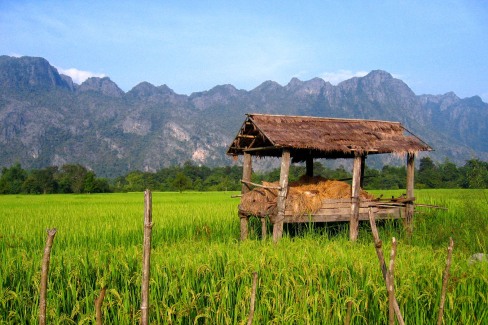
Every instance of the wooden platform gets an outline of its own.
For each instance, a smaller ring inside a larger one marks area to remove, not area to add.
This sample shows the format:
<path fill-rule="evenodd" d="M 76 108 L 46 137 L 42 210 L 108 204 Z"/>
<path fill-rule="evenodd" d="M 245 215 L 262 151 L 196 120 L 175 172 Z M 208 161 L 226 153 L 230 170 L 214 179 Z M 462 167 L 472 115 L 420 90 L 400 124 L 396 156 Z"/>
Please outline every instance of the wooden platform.
<path fill-rule="evenodd" d="M 350 221 L 352 215 L 351 204 L 352 204 L 351 199 L 328 199 L 323 201 L 320 209 L 313 214 L 293 215 L 292 211 L 286 208 L 283 223 L 296 223 L 319 222 L 346 222 Z M 370 220 L 368 215 L 370 207 L 372 209 L 377 219 L 396 219 L 405 218 L 406 214 L 406 203 L 396 201 L 367 201 L 361 200 L 359 210 L 359 220 Z M 268 217 L 265 215 L 258 215 L 256 216 L 243 210 L 239 210 L 239 216 L 254 216 L 260 218 Z M 276 216 L 274 215 L 269 215 L 270 221 L 274 223 Z"/>

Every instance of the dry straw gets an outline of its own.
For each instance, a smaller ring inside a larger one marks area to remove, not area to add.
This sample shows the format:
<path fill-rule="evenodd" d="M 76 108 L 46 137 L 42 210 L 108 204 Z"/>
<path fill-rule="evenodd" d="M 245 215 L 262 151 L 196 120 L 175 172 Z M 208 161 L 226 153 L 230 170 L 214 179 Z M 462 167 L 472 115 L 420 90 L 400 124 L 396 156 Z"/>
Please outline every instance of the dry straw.
<path fill-rule="evenodd" d="M 323 200 L 330 199 L 351 199 L 351 186 L 345 182 L 335 180 L 331 180 L 318 176 L 314 177 L 302 176 L 298 181 L 290 183 L 286 203 L 287 211 L 290 211 L 295 216 L 315 213 L 321 208 Z M 276 211 L 278 191 L 277 187 L 279 186 L 278 182 L 271 183 L 267 182 L 263 182 L 263 188 L 256 188 L 242 196 L 240 209 L 257 216 L 273 215 Z M 361 191 L 360 196 L 363 199 L 373 199 L 374 197 L 365 191 Z"/>

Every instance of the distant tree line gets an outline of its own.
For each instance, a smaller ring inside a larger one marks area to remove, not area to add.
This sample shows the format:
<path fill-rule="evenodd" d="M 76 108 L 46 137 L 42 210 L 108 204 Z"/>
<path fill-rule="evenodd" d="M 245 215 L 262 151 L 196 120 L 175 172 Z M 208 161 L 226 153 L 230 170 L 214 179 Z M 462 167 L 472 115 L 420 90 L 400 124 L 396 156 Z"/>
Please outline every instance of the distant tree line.
<path fill-rule="evenodd" d="M 111 189 L 108 180 L 96 177 L 95 173 L 78 164 L 66 164 L 61 167 L 53 166 L 41 169 L 35 169 L 28 171 L 24 170 L 18 162 L 9 168 L 3 167 L 1 171 L 0 182 L 0 194 L 43 194 L 66 193 L 98 193 L 109 192 Z"/>
<path fill-rule="evenodd" d="M 199 166 L 187 161 L 183 166 L 174 166 L 161 169 L 155 172 L 132 171 L 125 175 L 111 180 L 96 177 L 95 173 L 78 164 L 68 164 L 61 167 L 48 167 L 43 169 L 23 170 L 20 164 L 15 164 L 8 168 L 2 167 L 0 178 L 0 194 L 94 193 L 142 191 L 148 188 L 154 191 L 233 191 L 241 189 L 242 166 L 213 167 Z M 468 160 L 464 166 L 458 167 L 447 159 L 442 163 L 435 163 L 428 156 L 421 159 L 415 175 L 415 188 L 488 188 L 488 163 L 477 159 Z M 380 170 L 365 167 L 364 189 L 399 189 L 406 188 L 406 169 L 404 165 L 399 167 L 386 165 Z M 342 166 L 334 169 L 325 166 L 319 162 L 314 163 L 314 174 L 328 179 L 351 180 L 352 174 Z M 277 168 L 266 172 L 254 172 L 252 178 L 252 182 L 259 183 L 264 180 L 269 181 L 279 181 L 280 170 Z M 289 180 L 295 181 L 305 174 L 305 165 L 292 165 L 290 169 Z"/>
<path fill-rule="evenodd" d="M 419 167 L 415 172 L 415 186 L 417 189 L 432 188 L 488 188 L 488 163 L 477 159 L 473 159 L 466 161 L 465 165 L 460 167 L 447 159 L 442 163 L 436 163 L 428 157 L 420 159 Z M 370 169 L 366 169 L 364 187 L 367 189 L 399 189 L 406 188 L 406 168 L 385 165 L 381 170 Z"/>

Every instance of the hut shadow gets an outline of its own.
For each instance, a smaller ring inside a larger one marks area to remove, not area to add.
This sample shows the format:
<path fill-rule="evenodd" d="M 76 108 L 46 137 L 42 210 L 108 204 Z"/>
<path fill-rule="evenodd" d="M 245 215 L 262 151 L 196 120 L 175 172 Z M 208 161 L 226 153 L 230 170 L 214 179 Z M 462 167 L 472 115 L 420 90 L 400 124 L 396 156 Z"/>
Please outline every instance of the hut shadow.
<path fill-rule="evenodd" d="M 283 226 L 283 235 L 292 238 L 297 238 L 315 236 L 323 236 L 329 239 L 349 238 L 349 222 L 339 221 L 337 222 L 319 222 L 297 223 L 285 223 Z M 381 219 L 376 221 L 376 225 L 379 231 L 386 236 L 392 236 L 403 237 L 403 230 L 405 226 L 403 220 L 399 219 Z M 263 239 L 262 234 L 262 226 L 261 219 L 257 217 L 251 217 L 249 220 L 249 239 Z M 359 220 L 360 237 L 369 239 L 371 235 L 371 229 L 369 221 Z M 271 239 L 273 232 L 273 226 L 269 219 L 270 218 L 266 218 L 266 237 Z"/>
<path fill-rule="evenodd" d="M 292 238 L 297 238 L 309 236 L 325 236 L 329 238 L 336 238 L 344 236 L 349 237 L 349 222 L 309 222 L 307 223 L 285 223 L 283 226 L 283 235 Z M 261 219 L 256 217 L 251 217 L 249 220 L 249 239 L 263 239 L 262 232 L 262 226 Z M 266 236 L 268 239 L 272 237 L 273 231 L 273 225 L 267 217 L 266 222 Z"/>
<path fill-rule="evenodd" d="M 349 236 L 349 224 L 344 222 L 311 222 L 307 223 L 289 223 L 284 225 L 284 234 L 292 238 L 297 238 L 307 236 L 325 236 L 329 238 L 334 238 L 338 237 Z"/>

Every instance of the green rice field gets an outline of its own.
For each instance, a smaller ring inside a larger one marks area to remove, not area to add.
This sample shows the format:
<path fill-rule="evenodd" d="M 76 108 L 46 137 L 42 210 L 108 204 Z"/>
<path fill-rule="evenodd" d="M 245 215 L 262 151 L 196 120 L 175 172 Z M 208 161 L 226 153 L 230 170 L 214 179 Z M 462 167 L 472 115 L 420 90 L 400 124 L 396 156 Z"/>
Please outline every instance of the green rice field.
<path fill-rule="evenodd" d="M 278 243 L 260 240 L 260 221 L 251 220 L 250 240 L 239 242 L 238 199 L 232 198 L 230 192 L 204 193 L 153 193 L 153 219 L 150 294 L 150 321 L 154 324 L 246 324 L 249 313 L 253 271 L 258 273 L 254 324 L 344 324 L 348 303 L 351 307 L 351 324 L 388 324 L 388 297 L 376 254 L 368 222 L 360 224 L 359 240 L 353 243 L 348 241 L 348 224 L 332 224 L 316 227 L 309 225 L 287 228 L 283 239 Z M 144 198 L 144 193 L 61 195 L 0 195 L 0 324 L 21 324 L 38 323 L 40 273 L 47 228 L 58 228 L 51 255 L 47 301 L 47 324 L 95 324 L 94 302 L 102 287 L 108 287 L 102 310 L 104 324 L 138 324 L 140 319 Z M 406 324 L 436 324 L 449 236 L 455 241 L 451 273 L 444 314 L 444 324 L 488 324 L 488 262 L 470 263 L 470 255 L 477 253 L 488 253 L 488 190 L 416 190 L 417 203 L 444 206 L 447 210 L 417 207 L 414 235 L 410 239 L 403 230 L 401 220 L 377 223 L 387 259 L 392 236 L 398 240 L 395 274 L 396 296 Z M 402 191 L 375 191 L 374 194 L 399 195 Z"/>

